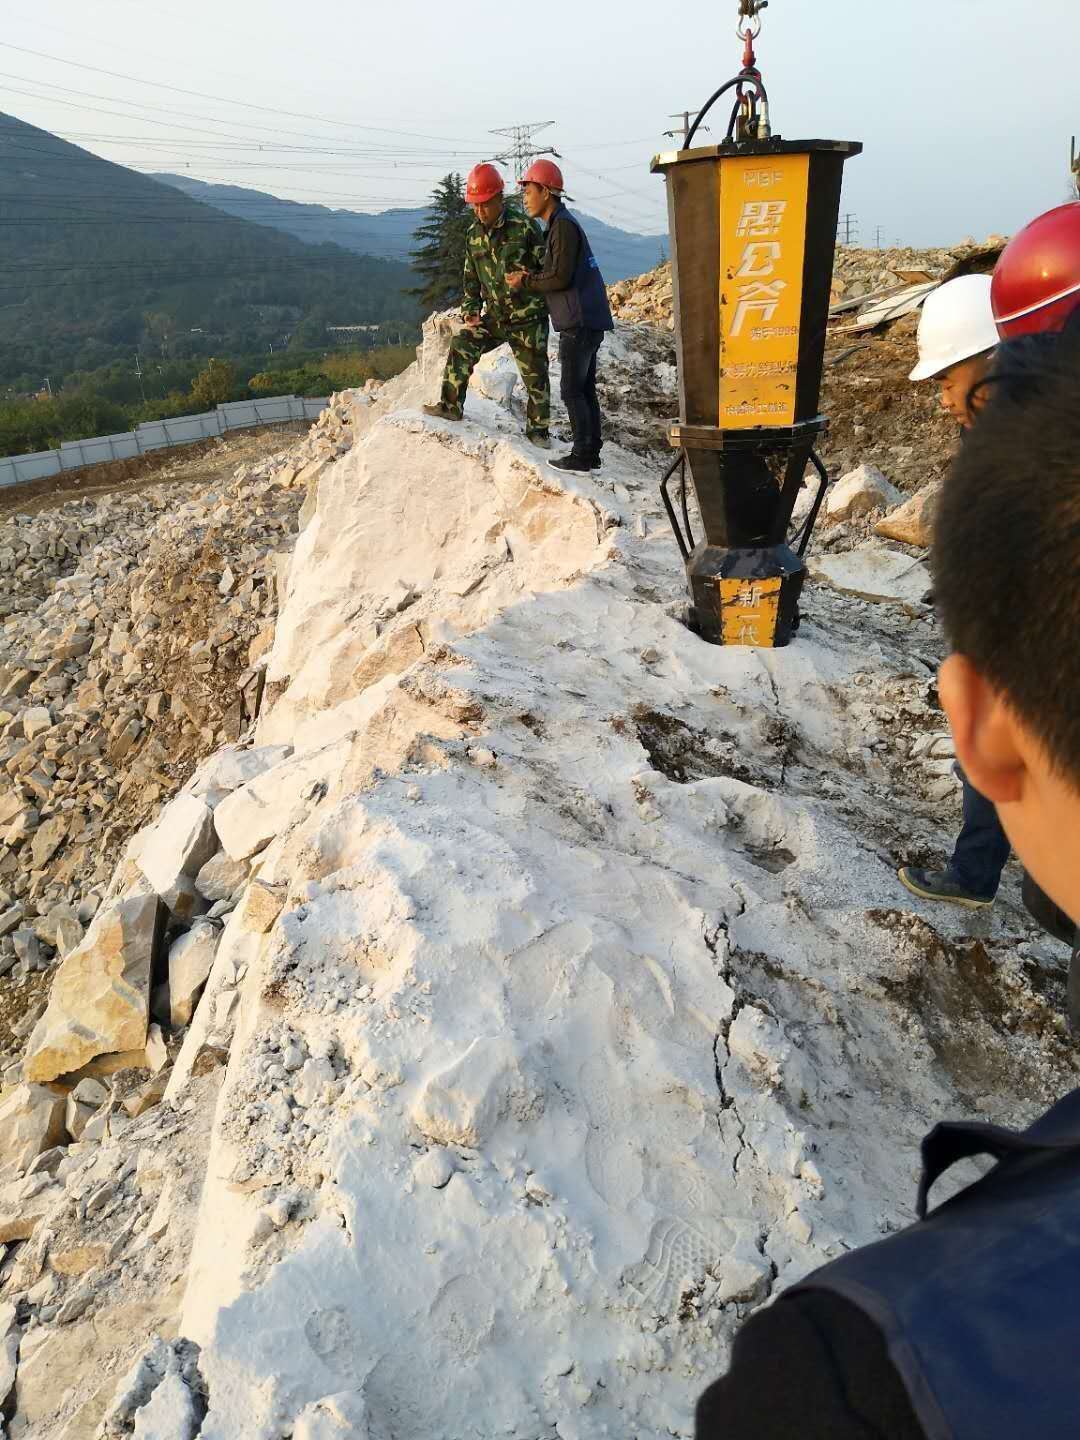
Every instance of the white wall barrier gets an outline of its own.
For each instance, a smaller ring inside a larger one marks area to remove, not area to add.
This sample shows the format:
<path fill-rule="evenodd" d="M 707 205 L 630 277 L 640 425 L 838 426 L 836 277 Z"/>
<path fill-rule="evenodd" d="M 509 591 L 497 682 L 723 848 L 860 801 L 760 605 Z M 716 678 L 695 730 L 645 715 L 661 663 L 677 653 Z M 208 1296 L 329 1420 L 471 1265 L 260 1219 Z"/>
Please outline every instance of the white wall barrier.
<path fill-rule="evenodd" d="M 59 449 L 27 455 L 0 457 L 0 488 L 24 483 L 92 465 L 130 458 L 167 447 L 191 444 L 235 430 L 294 421 L 315 421 L 328 403 L 328 399 L 305 399 L 290 395 L 224 404 L 213 412 L 142 423 L 132 432 L 63 443 Z"/>

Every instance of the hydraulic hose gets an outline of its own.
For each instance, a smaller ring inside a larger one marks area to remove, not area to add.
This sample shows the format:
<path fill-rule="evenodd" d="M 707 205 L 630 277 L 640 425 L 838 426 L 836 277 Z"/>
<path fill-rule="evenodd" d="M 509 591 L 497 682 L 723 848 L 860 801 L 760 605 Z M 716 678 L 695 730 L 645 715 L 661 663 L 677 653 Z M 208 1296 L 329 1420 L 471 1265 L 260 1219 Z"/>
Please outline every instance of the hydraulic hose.
<path fill-rule="evenodd" d="M 697 116 L 684 141 L 684 149 L 689 149 L 694 138 L 703 121 L 715 103 L 726 93 L 740 82 L 744 77 L 739 75 L 720 87 L 712 96 Z"/>
<path fill-rule="evenodd" d="M 723 95 L 736 86 L 747 84 L 753 84 L 755 88 L 756 98 L 759 103 L 768 104 L 768 96 L 760 76 L 756 71 L 744 71 L 718 89 L 710 98 L 697 116 L 687 135 L 683 145 L 683 149 L 689 149 L 699 128 L 714 105 Z M 734 135 L 734 124 L 730 124 L 726 137 L 729 141 Z M 737 118 L 737 107 L 733 119 Z"/>

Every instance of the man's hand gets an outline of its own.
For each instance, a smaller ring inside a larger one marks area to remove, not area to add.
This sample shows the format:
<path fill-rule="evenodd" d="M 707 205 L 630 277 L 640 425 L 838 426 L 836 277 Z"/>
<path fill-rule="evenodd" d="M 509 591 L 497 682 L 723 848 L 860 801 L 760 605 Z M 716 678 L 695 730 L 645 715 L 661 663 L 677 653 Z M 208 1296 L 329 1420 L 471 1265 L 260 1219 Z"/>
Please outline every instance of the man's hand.
<path fill-rule="evenodd" d="M 463 322 L 466 328 L 473 329 L 477 329 L 481 324 L 481 317 L 477 315 L 469 315 L 463 317 Z"/>
<path fill-rule="evenodd" d="M 516 271 L 507 274 L 507 281 L 511 288 L 515 290 L 522 288 L 528 276 L 528 272 L 524 271 Z"/>

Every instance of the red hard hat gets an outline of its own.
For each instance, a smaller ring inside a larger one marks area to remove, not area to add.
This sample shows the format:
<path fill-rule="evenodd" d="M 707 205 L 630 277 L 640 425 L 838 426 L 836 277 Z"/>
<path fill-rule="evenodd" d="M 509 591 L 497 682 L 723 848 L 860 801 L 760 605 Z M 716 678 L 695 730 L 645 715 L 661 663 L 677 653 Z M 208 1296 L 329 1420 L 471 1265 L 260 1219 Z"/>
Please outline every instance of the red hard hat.
<path fill-rule="evenodd" d="M 534 183 L 555 192 L 562 193 L 564 189 L 564 179 L 560 168 L 550 160 L 544 159 L 536 159 L 522 178 L 520 184 Z"/>
<path fill-rule="evenodd" d="M 487 163 L 481 163 L 473 168 L 468 177 L 466 189 L 466 200 L 469 205 L 483 204 L 504 193 L 505 185 L 502 177 L 494 165 Z"/>
<path fill-rule="evenodd" d="M 993 275 L 992 300 L 995 320 L 1002 339 L 1013 339 L 1023 335 L 1059 332 L 1080 302 L 1080 201 L 1074 201 L 1058 207 L 1037 218 L 1015 236 L 1003 252 Z"/>

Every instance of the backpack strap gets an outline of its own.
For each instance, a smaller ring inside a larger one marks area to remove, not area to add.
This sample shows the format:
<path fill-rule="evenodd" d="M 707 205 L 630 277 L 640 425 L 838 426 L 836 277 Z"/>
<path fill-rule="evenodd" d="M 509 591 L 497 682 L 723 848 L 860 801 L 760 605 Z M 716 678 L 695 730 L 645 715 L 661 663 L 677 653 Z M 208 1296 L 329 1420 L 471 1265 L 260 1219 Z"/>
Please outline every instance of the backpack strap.
<path fill-rule="evenodd" d="M 1011 1157 L 1080 1148 L 1080 1088 L 1063 1099 L 1025 1131 L 1017 1131 L 980 1122 L 946 1122 L 938 1124 L 922 1142 L 923 1172 L 918 1190 L 917 1211 L 920 1221 L 927 1217 L 929 1192 L 938 1179 L 961 1160 L 988 1154 L 999 1162 Z"/>

